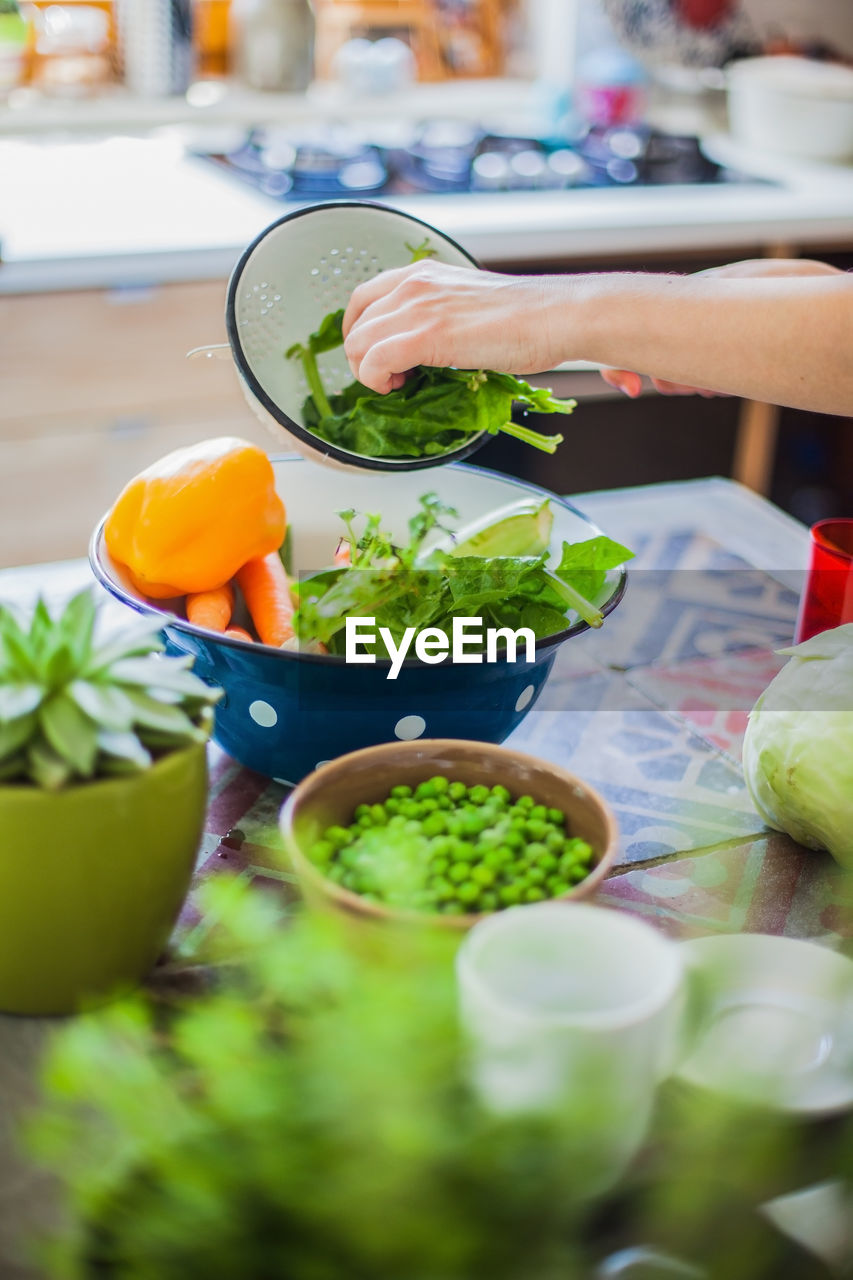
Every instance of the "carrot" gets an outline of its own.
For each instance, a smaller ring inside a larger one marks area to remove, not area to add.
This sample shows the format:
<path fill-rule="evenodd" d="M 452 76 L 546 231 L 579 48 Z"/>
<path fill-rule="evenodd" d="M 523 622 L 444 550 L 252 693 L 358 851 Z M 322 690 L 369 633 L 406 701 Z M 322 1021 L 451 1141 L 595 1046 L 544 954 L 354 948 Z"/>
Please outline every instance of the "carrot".
<path fill-rule="evenodd" d="M 186 615 L 188 620 L 196 625 L 220 632 L 224 631 L 230 621 L 234 604 L 234 593 L 231 584 L 227 583 L 221 587 L 201 592 L 186 594 Z"/>
<path fill-rule="evenodd" d="M 225 629 L 224 636 L 250 643 L 254 643 L 254 639 L 248 631 L 239 626 L 230 626 Z"/>
<path fill-rule="evenodd" d="M 351 546 L 348 540 L 342 538 L 338 543 L 333 559 L 335 566 L 347 566 L 351 564 Z"/>
<path fill-rule="evenodd" d="M 257 633 L 263 643 L 279 647 L 286 640 L 293 636 L 292 620 L 294 609 L 288 578 L 277 551 L 264 556 L 249 560 L 238 572 L 236 576 Z"/>

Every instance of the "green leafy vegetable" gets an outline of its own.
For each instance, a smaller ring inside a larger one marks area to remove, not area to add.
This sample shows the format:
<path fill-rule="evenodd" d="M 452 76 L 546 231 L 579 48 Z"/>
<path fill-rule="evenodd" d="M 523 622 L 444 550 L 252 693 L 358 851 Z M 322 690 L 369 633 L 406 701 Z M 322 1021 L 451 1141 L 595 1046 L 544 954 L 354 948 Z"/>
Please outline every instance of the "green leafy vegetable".
<path fill-rule="evenodd" d="M 323 385 L 316 356 L 342 345 L 343 309 L 328 315 L 304 344 L 293 344 L 285 353 L 288 359 L 300 359 L 310 393 L 303 406 L 303 424 L 317 436 L 350 452 L 370 457 L 411 457 L 436 456 L 459 447 L 476 434 L 502 432 L 551 454 L 563 440 L 561 435 L 548 436 L 511 420 L 514 402 L 539 414 L 571 413 L 577 402 L 557 398 L 546 388 L 535 388 L 511 374 L 420 366 L 411 373 L 401 388 L 382 395 L 355 381 L 329 397 Z"/>
<path fill-rule="evenodd" d="M 425 550 L 426 539 L 436 529 L 448 530 L 443 522 L 457 514 L 430 493 L 421 498 L 421 509 L 409 523 L 409 542 L 399 548 L 381 528 L 381 516 L 367 515 L 362 533 L 356 534 L 353 511 L 340 512 L 351 547 L 351 565 L 322 571 L 301 583 L 294 625 L 299 642 L 320 641 L 333 653 L 344 653 L 344 630 L 347 617 L 371 617 L 398 642 L 408 627 L 449 629 L 454 617 L 478 617 L 491 627 L 530 627 L 538 638 L 546 638 L 572 625 L 567 613 L 574 610 L 591 628 L 600 626 L 604 617 L 594 601 L 605 585 L 607 571 L 619 566 L 633 554 L 624 546 L 600 536 L 577 544 L 563 543 L 561 562 L 555 569 L 548 568 L 548 551 L 538 552 L 542 532 L 535 518 L 530 523 L 530 535 L 538 554 L 496 556 L 456 555 L 443 544 Z M 510 515 L 511 535 L 517 546 L 518 528 L 515 515 Z"/>
<path fill-rule="evenodd" d="M 853 622 L 817 634 L 798 645 L 778 651 L 790 659 L 757 700 L 751 712 L 743 746 L 743 765 L 747 788 L 759 814 L 771 827 L 785 832 L 807 848 L 828 850 L 843 866 L 853 870 L 853 824 L 850 811 L 853 804 Z"/>

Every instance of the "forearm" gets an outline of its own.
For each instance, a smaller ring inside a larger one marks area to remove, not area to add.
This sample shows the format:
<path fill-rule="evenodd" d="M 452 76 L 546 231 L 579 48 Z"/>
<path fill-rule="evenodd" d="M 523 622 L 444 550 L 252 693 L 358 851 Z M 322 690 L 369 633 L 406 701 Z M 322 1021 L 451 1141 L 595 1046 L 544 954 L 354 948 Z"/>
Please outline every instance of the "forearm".
<path fill-rule="evenodd" d="M 578 358 L 621 368 L 638 369 L 668 381 L 826 413 L 853 415 L 853 276 L 839 272 L 756 279 L 611 273 L 550 278 L 541 322 L 548 330 L 548 346 L 565 350 L 565 358 Z"/>

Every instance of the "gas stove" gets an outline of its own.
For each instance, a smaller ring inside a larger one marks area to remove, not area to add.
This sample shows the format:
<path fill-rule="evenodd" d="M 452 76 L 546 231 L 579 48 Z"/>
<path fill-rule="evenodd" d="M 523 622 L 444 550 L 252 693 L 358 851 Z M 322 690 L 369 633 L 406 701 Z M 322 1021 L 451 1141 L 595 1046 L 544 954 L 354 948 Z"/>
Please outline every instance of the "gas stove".
<path fill-rule="evenodd" d="M 250 130 L 238 145 L 227 151 L 202 153 L 207 160 L 278 201 L 299 201 L 450 192 L 481 194 L 495 192 L 762 181 L 718 164 L 705 156 L 696 137 L 670 134 L 642 125 L 594 126 L 565 141 L 496 134 L 462 121 L 431 121 L 412 129 L 390 128 L 373 137 L 343 126 L 299 130 L 269 127 Z"/>

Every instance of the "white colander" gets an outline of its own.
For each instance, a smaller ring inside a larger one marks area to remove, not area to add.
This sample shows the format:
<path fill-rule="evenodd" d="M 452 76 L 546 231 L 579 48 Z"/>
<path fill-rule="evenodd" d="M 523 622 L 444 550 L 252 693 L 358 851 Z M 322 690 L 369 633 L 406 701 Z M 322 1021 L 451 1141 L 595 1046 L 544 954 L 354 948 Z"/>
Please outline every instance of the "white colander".
<path fill-rule="evenodd" d="M 411 262 L 411 248 L 427 240 L 437 260 L 464 266 L 479 266 L 459 245 L 420 219 L 379 204 L 363 202 L 332 202 L 294 210 L 264 230 L 242 255 L 231 276 L 226 302 L 226 325 L 231 350 L 246 399 L 257 416 L 284 444 L 311 458 L 333 466 L 388 471 L 418 469 L 460 459 L 484 443 L 488 433 L 479 433 L 460 447 L 438 456 L 396 459 L 370 457 L 344 450 L 316 436 L 304 426 L 302 410 L 308 391 L 300 360 L 286 358 L 284 353 L 293 343 L 302 343 L 328 313 L 345 306 L 356 285 L 382 271 Z M 354 380 L 342 348 L 318 355 L 318 366 L 328 392 L 335 393 Z"/>

